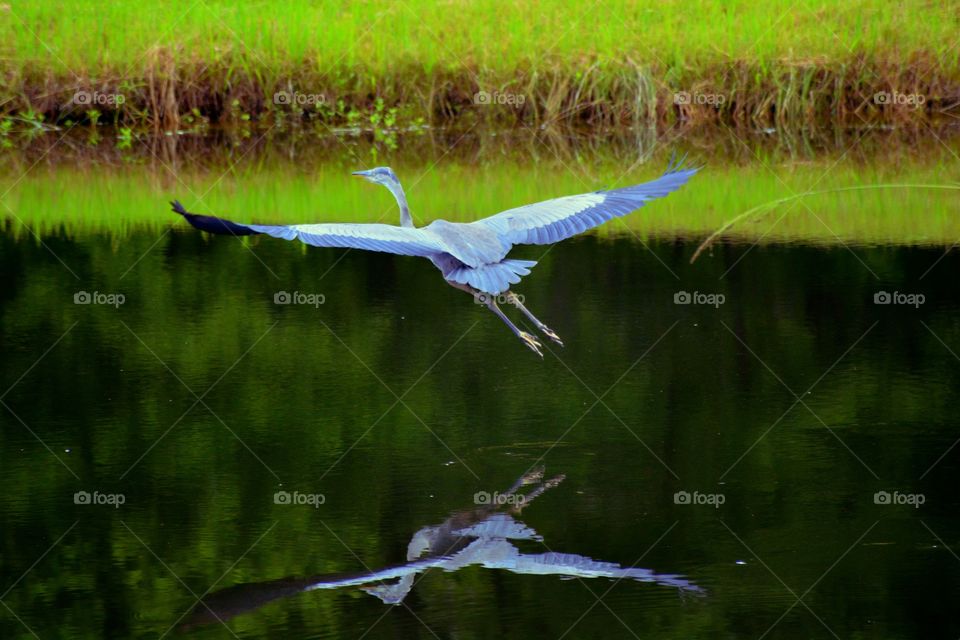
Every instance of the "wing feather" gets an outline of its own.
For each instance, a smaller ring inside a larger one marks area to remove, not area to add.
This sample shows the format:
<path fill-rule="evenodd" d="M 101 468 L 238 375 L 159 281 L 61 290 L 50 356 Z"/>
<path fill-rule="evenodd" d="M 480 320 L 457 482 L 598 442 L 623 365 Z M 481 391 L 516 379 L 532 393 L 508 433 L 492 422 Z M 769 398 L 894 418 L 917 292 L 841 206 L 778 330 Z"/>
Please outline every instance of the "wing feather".
<path fill-rule="evenodd" d="M 380 224 L 363 224 L 341 223 L 282 225 L 260 225 L 239 223 L 212 216 L 202 216 L 187 212 L 176 200 L 172 205 L 174 211 L 185 217 L 192 226 L 211 233 L 236 236 L 263 234 L 287 240 L 299 240 L 306 244 L 319 247 L 338 247 L 362 249 L 403 255 L 427 257 L 448 251 L 443 240 L 429 230 Z"/>
<path fill-rule="evenodd" d="M 511 244 L 551 244 L 598 226 L 614 218 L 628 214 L 652 200 L 664 197 L 683 186 L 700 168 L 681 168 L 682 161 L 676 165 L 672 163 L 663 175 L 656 180 L 623 188 L 562 197 L 511 209 L 472 223 L 495 231 L 502 239 Z"/>

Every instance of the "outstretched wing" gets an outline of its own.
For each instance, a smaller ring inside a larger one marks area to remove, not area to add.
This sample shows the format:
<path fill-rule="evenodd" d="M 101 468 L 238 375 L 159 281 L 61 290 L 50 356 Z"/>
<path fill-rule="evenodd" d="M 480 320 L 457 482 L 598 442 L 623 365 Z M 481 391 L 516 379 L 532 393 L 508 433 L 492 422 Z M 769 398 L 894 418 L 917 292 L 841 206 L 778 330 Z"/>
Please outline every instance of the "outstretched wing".
<path fill-rule="evenodd" d="M 306 244 L 319 247 L 345 247 L 413 256 L 429 256 L 448 251 L 437 236 L 427 230 L 381 224 L 363 224 L 341 223 L 285 225 L 265 225 L 243 224 L 212 216 L 206 216 L 189 213 L 177 200 L 172 205 L 173 211 L 181 215 L 193 226 L 204 231 L 216 234 L 241 236 L 263 234 L 288 240 L 298 239 Z"/>
<path fill-rule="evenodd" d="M 658 179 L 635 186 L 557 198 L 508 210 L 472 223 L 492 229 L 503 239 L 513 244 L 551 244 L 600 225 L 615 217 L 626 215 L 654 199 L 663 197 L 681 188 L 700 168 L 682 168 L 682 160 L 670 165 L 665 173 Z"/>

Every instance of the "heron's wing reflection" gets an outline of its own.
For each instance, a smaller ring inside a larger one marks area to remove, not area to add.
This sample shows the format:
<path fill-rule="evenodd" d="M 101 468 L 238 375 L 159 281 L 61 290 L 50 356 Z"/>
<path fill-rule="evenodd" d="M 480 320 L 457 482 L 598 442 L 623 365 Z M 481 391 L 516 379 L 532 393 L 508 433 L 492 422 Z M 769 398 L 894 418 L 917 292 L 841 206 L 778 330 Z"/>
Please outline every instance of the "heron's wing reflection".
<path fill-rule="evenodd" d="M 517 554 L 513 565 L 502 565 L 495 563 L 483 563 L 488 568 L 501 568 L 517 573 L 543 575 L 558 575 L 577 578 L 612 578 L 654 583 L 696 593 L 703 593 L 702 588 L 678 575 L 668 574 L 658 574 L 649 569 L 633 567 L 625 568 L 618 564 L 610 562 L 598 561 L 582 555 L 552 552 L 540 554 Z"/>
<path fill-rule="evenodd" d="M 375 584 L 390 586 L 386 581 L 412 579 L 417 574 L 440 564 L 444 558 L 428 558 L 408 563 L 389 566 L 376 571 L 330 574 L 301 578 L 287 578 L 262 582 L 235 585 L 204 596 L 186 617 L 180 627 L 183 631 L 193 627 L 219 621 L 223 622 L 243 613 L 255 610 L 275 600 L 307 591 L 359 587 Z"/>
<path fill-rule="evenodd" d="M 501 508 L 518 514 L 521 508 L 490 505 L 458 511 L 438 525 L 423 527 L 412 536 L 407 549 L 407 562 L 388 566 L 377 570 L 346 574 L 332 574 L 303 578 L 292 578 L 234 586 L 205 596 L 187 618 L 182 628 L 229 619 L 236 615 L 256 609 L 274 600 L 305 591 L 358 587 L 387 604 L 400 604 L 415 585 L 417 575 L 429 569 L 442 569 L 450 573 L 471 565 L 528 575 L 554 575 L 572 578 L 609 578 L 654 583 L 675 588 L 687 593 L 703 594 L 702 588 L 678 575 L 656 573 L 649 569 L 623 566 L 612 562 L 599 561 L 583 555 L 553 552 L 532 554 L 521 552 L 514 542 L 544 540 L 537 532 Z M 543 482 L 542 468 L 523 475 L 504 495 L 513 496 L 522 488 L 535 484 L 520 503 L 524 507 L 564 479 L 562 475 Z"/>
<path fill-rule="evenodd" d="M 428 568 L 438 568 L 450 572 L 474 565 L 528 575 L 556 575 L 572 578 L 613 578 L 660 584 L 692 593 L 704 593 L 702 588 L 678 575 L 656 573 L 650 569 L 634 567 L 624 567 L 616 563 L 601 561 L 577 554 L 550 552 L 539 554 L 523 554 L 510 540 L 543 540 L 534 530 L 506 514 L 493 514 L 485 520 L 456 531 L 463 538 L 473 538 L 454 554 L 437 558 L 420 568 L 408 567 L 416 574 Z M 366 592 L 377 597 L 387 604 L 399 604 L 414 585 L 414 575 L 410 574 L 391 584 L 360 587 Z M 419 531 L 417 536 L 438 535 L 438 527 Z"/>

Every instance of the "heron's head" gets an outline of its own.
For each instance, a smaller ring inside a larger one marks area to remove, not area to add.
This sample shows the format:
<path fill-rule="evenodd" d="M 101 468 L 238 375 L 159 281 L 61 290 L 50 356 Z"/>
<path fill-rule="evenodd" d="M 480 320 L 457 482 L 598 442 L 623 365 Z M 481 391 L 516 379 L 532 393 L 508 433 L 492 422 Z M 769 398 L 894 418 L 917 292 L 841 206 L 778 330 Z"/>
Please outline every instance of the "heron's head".
<path fill-rule="evenodd" d="M 382 185 L 388 189 L 394 196 L 400 208 L 400 224 L 404 227 L 414 227 L 412 219 L 403 189 L 396 175 L 390 167 L 378 167 L 364 171 L 355 171 L 352 175 L 364 178 L 373 183 Z"/>
<path fill-rule="evenodd" d="M 381 184 L 388 187 L 399 186 L 399 179 L 390 167 L 379 167 L 364 171 L 355 171 L 352 175 L 363 178 L 375 184 Z"/>

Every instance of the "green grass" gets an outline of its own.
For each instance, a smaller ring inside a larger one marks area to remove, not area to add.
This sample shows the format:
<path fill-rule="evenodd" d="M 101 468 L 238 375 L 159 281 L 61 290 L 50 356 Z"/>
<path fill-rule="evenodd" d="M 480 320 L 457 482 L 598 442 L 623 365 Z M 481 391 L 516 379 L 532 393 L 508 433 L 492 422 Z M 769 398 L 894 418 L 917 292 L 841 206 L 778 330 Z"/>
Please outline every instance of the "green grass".
<path fill-rule="evenodd" d="M 945 2 L 907 3 L 860 0 L 839 3 L 817 0 L 728 1 L 680 0 L 646 1 L 606 0 L 596 5 L 572 1 L 516 3 L 433 1 L 308 2 L 304 1 L 223 3 L 210 0 L 145 1 L 98 4 L 77 1 L 16 3 L 3 16 L 12 38 L 6 42 L 17 63 L 32 63 L 70 73 L 95 74 L 105 69 L 137 68 L 143 55 L 157 47 L 169 48 L 179 60 L 230 61 L 242 68 L 277 68 L 306 61 L 323 70 L 360 67 L 378 74 L 412 62 L 429 70 L 468 67 L 508 73 L 524 65 L 565 66 L 580 70 L 592 60 L 634 60 L 671 69 L 705 65 L 724 59 L 755 61 L 761 68 L 785 61 L 839 60 L 853 52 L 909 58 L 911 53 L 944 53 L 938 64 L 955 68 L 958 60 L 948 49 L 957 34 L 958 9 Z"/>
<path fill-rule="evenodd" d="M 349 109 L 377 95 L 431 121 L 460 119 L 478 88 L 526 95 L 526 108 L 490 107 L 470 117 L 539 122 L 587 115 L 595 121 L 618 122 L 673 113 L 673 91 L 720 93 L 726 99 L 720 115 L 735 119 L 842 117 L 881 90 L 922 93 L 932 106 L 952 103 L 944 98 L 957 85 L 959 61 L 953 44 L 960 29 L 960 11 L 946 2 L 898 3 L 881 0 L 799 0 L 709 2 L 702 0 L 604 0 L 596 5 L 574 1 L 510 3 L 402 0 L 398 1 L 246 3 L 186 0 L 98 3 L 71 1 L 14 3 L 0 13 L 4 77 L 3 96 L 8 109 L 35 109 L 54 118 L 81 117 L 83 110 L 62 108 L 77 89 L 121 92 L 128 98 L 121 115 L 173 124 L 194 106 L 220 120 L 237 99 L 241 112 L 256 116 L 273 109 L 272 94 L 281 89 L 326 95 L 330 105 L 343 98 Z M 713 118 L 715 109 L 693 108 L 683 115 L 696 119 Z M 891 112 L 869 104 L 862 117 Z M 772 102 L 784 116 L 768 114 Z"/>

